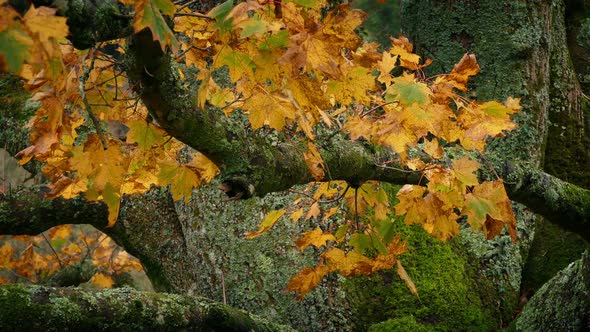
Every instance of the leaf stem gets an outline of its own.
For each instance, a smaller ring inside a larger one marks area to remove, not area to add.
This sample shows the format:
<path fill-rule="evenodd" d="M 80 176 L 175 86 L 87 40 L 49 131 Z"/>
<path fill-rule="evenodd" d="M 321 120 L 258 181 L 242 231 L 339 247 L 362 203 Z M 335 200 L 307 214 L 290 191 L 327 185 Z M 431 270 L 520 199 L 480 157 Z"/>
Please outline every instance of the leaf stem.
<path fill-rule="evenodd" d="M 79 93 L 81 97 L 85 107 L 85 109 L 94 126 L 99 137 L 104 150 L 108 150 L 108 145 L 105 138 L 104 133 L 101 126 L 99 121 L 93 113 L 91 106 L 87 98 L 85 89 L 85 85 L 94 66 L 95 58 L 95 48 L 92 48 L 84 57 L 82 63 L 82 67 L 84 70 L 83 74 L 80 78 L 79 82 Z M 92 53 L 91 64 L 85 69 L 85 64 L 87 57 Z"/>

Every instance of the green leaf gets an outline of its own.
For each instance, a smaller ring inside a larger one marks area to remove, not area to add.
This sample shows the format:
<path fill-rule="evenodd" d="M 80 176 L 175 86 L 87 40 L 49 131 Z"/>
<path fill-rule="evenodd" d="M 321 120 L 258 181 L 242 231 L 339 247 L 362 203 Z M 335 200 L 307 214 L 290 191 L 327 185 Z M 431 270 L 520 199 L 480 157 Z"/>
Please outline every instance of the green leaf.
<path fill-rule="evenodd" d="M 405 75 L 393 79 L 393 83 L 386 92 L 385 98 L 386 102 L 399 101 L 402 106 L 410 106 L 414 104 L 423 105 L 428 102 L 431 91 L 426 84 L 415 81 L 413 74 L 403 74 Z"/>
<path fill-rule="evenodd" d="M 30 37 L 21 30 L 14 27 L 1 31 L 0 32 L 0 70 L 7 70 L 13 73 L 17 73 L 20 71 L 23 64 L 30 56 L 29 49 L 33 46 L 33 42 Z"/>
<path fill-rule="evenodd" d="M 288 40 L 289 34 L 287 30 L 280 30 L 279 32 L 275 33 L 268 38 L 264 41 L 260 43 L 259 48 L 260 50 L 265 51 L 271 50 L 277 48 L 284 48 L 288 46 Z"/>
<path fill-rule="evenodd" d="M 163 15 L 172 16 L 175 12 L 175 7 L 173 3 L 169 0 L 152 0 L 152 2 L 153 6 L 161 11 Z"/>
<path fill-rule="evenodd" d="M 213 27 L 218 29 L 223 33 L 227 32 L 232 30 L 233 26 L 232 25 L 232 18 L 226 19 L 228 15 L 233 8 L 233 0 L 229 0 L 212 9 L 207 15 L 215 19 L 217 23 Z"/>
<path fill-rule="evenodd" d="M 365 251 L 369 249 L 373 249 L 373 246 L 371 237 L 366 234 L 358 233 L 356 233 L 351 236 L 351 238 L 348 243 L 348 246 L 350 246 L 354 248 L 356 252 L 361 254 L 365 252 Z"/>
<path fill-rule="evenodd" d="M 170 46 L 171 50 L 176 53 L 179 48 L 178 42 L 173 32 L 167 24 L 162 14 L 163 13 L 170 16 L 174 13 L 174 5 L 168 0 L 141 0 L 136 2 L 135 7 L 136 14 L 134 20 L 133 26 L 136 32 L 138 32 L 148 27 L 152 33 L 153 40 L 155 40 L 159 42 L 164 51 L 166 46 Z"/>
<path fill-rule="evenodd" d="M 253 35 L 261 35 L 267 32 L 267 29 L 265 24 L 259 19 L 250 19 L 246 24 L 242 26 L 243 29 L 240 35 L 241 38 L 245 38 L 249 37 Z"/>
<path fill-rule="evenodd" d="M 137 143 L 140 148 L 144 150 L 150 149 L 153 145 L 158 144 L 162 144 L 165 140 L 163 131 L 154 125 L 147 122 L 143 120 L 136 120 L 128 124 L 129 128 L 129 132 L 127 134 L 127 143 Z"/>

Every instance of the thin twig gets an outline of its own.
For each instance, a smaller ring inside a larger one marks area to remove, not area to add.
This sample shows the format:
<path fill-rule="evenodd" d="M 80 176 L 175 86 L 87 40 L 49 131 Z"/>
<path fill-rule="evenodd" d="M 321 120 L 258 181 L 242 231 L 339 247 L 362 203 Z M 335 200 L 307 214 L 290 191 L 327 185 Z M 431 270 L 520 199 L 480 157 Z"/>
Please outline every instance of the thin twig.
<path fill-rule="evenodd" d="M 102 144 L 104 150 L 108 150 L 108 145 L 105 138 L 101 125 L 99 121 L 93 113 L 90 105 L 86 96 L 85 85 L 94 66 L 95 58 L 95 50 L 93 47 L 84 57 L 82 64 L 83 68 L 88 55 L 92 53 L 92 57 L 91 62 L 89 67 L 84 69 L 83 75 L 80 78 L 79 88 L 79 92 L 85 107 L 85 109 L 93 124 L 99 137 Z"/>
<path fill-rule="evenodd" d="M 431 167 L 426 167 L 421 169 L 415 170 L 407 170 L 390 166 L 386 166 L 385 164 L 376 164 L 377 167 L 380 167 L 385 169 L 389 169 L 405 173 L 414 173 L 423 172 L 428 170 L 435 169 L 439 167 L 438 165 L 434 165 Z"/>
<path fill-rule="evenodd" d="M 179 8 L 178 7 L 177 12 L 179 12 L 183 9 L 199 1 L 200 0 L 193 0 L 189 1 L 183 5 Z"/>
<path fill-rule="evenodd" d="M 498 180 L 502 180 L 500 176 L 498 174 L 495 169 L 487 159 L 482 153 L 478 151 L 479 156 L 484 160 L 487 165 L 492 171 L 495 175 L 497 179 Z"/>
<path fill-rule="evenodd" d="M 49 247 L 56 258 L 59 265 L 62 270 L 64 267 L 59 257 L 59 256 L 46 236 L 45 233 L 42 233 L 42 235 L 45 241 Z"/>
<path fill-rule="evenodd" d="M 221 270 L 221 278 L 222 284 L 223 302 L 225 306 L 227 304 L 226 297 L 226 292 L 224 276 L 223 270 Z"/>
<path fill-rule="evenodd" d="M 197 17 L 209 20 L 213 20 L 214 19 L 204 14 L 198 13 L 176 13 L 175 16 L 186 16 Z"/>
<path fill-rule="evenodd" d="M 396 103 L 396 101 L 392 101 L 394 102 L 387 102 L 376 106 L 372 108 L 365 112 L 362 112 L 360 116 L 361 118 L 366 116 L 378 109 L 379 109 L 387 105 L 394 103 Z"/>

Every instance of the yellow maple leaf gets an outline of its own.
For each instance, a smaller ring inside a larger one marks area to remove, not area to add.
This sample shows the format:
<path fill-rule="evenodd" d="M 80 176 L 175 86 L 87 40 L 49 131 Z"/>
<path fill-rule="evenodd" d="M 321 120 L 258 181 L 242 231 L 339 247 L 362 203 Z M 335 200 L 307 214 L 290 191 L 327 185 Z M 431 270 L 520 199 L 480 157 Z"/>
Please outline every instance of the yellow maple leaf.
<path fill-rule="evenodd" d="M 479 184 L 479 181 L 475 172 L 480 168 L 481 164 L 473 160 L 466 155 L 461 158 L 453 161 L 453 173 L 457 179 L 467 186 L 471 186 Z"/>
<path fill-rule="evenodd" d="M 264 219 L 259 225 L 258 231 L 245 233 L 245 238 L 250 239 L 261 235 L 273 227 L 276 222 L 287 212 L 284 208 L 279 210 L 274 210 L 268 213 Z"/>
<path fill-rule="evenodd" d="M 508 226 L 509 233 L 513 241 L 517 240 L 516 225 L 516 219 L 514 215 L 510 201 L 507 195 L 502 181 L 499 180 L 495 181 L 487 181 L 475 187 L 472 193 L 466 194 L 466 204 L 461 213 L 468 217 L 468 221 L 474 229 L 483 229 L 488 238 L 498 235 L 505 225 Z"/>
<path fill-rule="evenodd" d="M 296 241 L 297 246 L 300 251 L 311 245 L 315 246 L 316 248 L 320 248 L 321 246 L 325 246 L 327 241 L 336 241 L 335 237 L 330 233 L 324 233 L 318 226 L 315 230 L 303 233 L 303 236 Z"/>
<path fill-rule="evenodd" d="M 298 274 L 291 278 L 287 284 L 287 289 L 291 291 L 298 292 L 297 300 L 300 300 L 308 293 L 315 288 L 330 271 L 328 267 L 320 263 L 314 268 L 304 267 Z"/>
<path fill-rule="evenodd" d="M 414 74 L 405 73 L 401 76 L 393 79 L 393 84 L 386 90 L 386 101 L 399 101 L 402 106 L 410 106 L 417 103 L 419 106 L 423 106 L 429 102 L 432 91 L 426 84 L 416 81 Z"/>
<path fill-rule="evenodd" d="M 23 18 L 26 27 L 35 35 L 36 35 L 39 42 L 43 43 L 45 48 L 49 48 L 54 46 L 48 44 L 51 40 L 58 41 L 65 39 L 69 32 L 66 22 L 66 17 L 56 16 L 57 9 L 42 6 L 40 7 L 30 6 L 29 9 Z"/>
<path fill-rule="evenodd" d="M 389 52 L 383 52 L 381 60 L 377 64 L 377 69 L 379 70 L 380 74 L 378 78 L 378 82 L 384 83 L 387 89 L 393 82 L 393 78 L 390 73 L 395 67 L 398 57 L 398 55 L 394 55 Z"/>
<path fill-rule="evenodd" d="M 402 66 L 412 70 L 417 70 L 421 68 L 419 64 L 420 60 L 420 56 L 413 53 L 413 46 L 406 37 L 401 36 L 403 37 L 397 38 L 390 37 L 392 42 L 392 46 L 389 52 L 394 55 L 399 56 L 400 62 Z"/>
<path fill-rule="evenodd" d="M 277 130 L 281 130 L 285 126 L 287 119 L 293 120 L 297 111 L 296 107 L 292 103 L 289 99 L 277 93 L 269 93 L 257 91 L 245 101 L 242 108 L 248 112 L 248 117 L 253 129 L 258 129 L 265 125 Z"/>
<path fill-rule="evenodd" d="M 316 181 L 322 180 L 325 176 L 325 165 L 323 159 L 316 146 L 316 145 L 311 142 L 308 142 L 308 150 L 304 154 L 304 159 L 312 175 Z"/>
<path fill-rule="evenodd" d="M 115 283 L 111 277 L 103 273 L 97 273 L 91 278 L 89 282 L 93 284 L 102 288 L 111 288 Z"/>
<path fill-rule="evenodd" d="M 297 222 L 303 215 L 303 208 L 299 208 L 291 214 L 289 218 L 294 222 Z"/>
<path fill-rule="evenodd" d="M 482 104 L 474 103 L 472 107 L 463 108 L 458 118 L 458 122 L 462 125 L 465 131 L 460 144 L 467 149 L 476 149 L 483 152 L 485 149 L 485 139 L 488 137 L 499 137 L 503 136 L 503 131 L 513 130 L 517 125 L 510 120 L 510 115 L 514 114 L 516 110 L 507 107 L 495 101 L 491 101 Z"/>
<path fill-rule="evenodd" d="M 171 185 L 171 191 L 174 200 L 179 200 L 184 197 L 185 202 L 189 201 L 192 195 L 192 190 L 201 184 L 201 177 L 193 170 L 189 167 L 185 166 L 181 166 L 177 163 L 173 161 L 165 161 L 160 164 L 160 171 L 157 177 L 161 186 Z"/>
<path fill-rule="evenodd" d="M 367 91 L 372 91 L 376 88 L 375 79 L 368 68 L 360 67 L 347 66 L 340 69 L 345 68 L 345 74 L 338 80 L 332 80 L 326 83 L 327 88 L 325 93 L 334 95 L 335 100 L 339 103 L 347 105 L 355 101 L 361 104 L 370 104 L 370 98 L 367 94 Z"/>
<path fill-rule="evenodd" d="M 233 49 L 229 46 L 223 46 L 219 53 L 215 55 L 215 59 L 213 64 L 212 69 L 220 68 L 224 66 L 228 66 L 230 79 L 234 83 L 244 76 L 253 78 L 255 65 L 250 56 L 247 54 L 238 50 Z"/>

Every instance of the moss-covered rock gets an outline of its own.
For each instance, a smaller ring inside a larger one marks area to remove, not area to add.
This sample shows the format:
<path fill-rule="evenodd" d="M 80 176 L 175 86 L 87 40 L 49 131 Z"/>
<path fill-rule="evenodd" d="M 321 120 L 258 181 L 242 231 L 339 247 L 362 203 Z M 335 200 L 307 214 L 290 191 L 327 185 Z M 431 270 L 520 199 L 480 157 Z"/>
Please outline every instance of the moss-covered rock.
<path fill-rule="evenodd" d="M 535 292 L 561 270 L 566 267 L 572 262 L 580 258 L 585 249 L 590 249 L 590 245 L 578 235 L 574 233 L 565 231 L 556 225 L 542 219 L 537 222 L 535 238 L 531 247 L 529 257 L 524 267 L 522 285 L 522 290 L 527 293 L 531 294 Z"/>
<path fill-rule="evenodd" d="M 521 331 L 586 331 L 590 329 L 590 254 L 587 250 L 581 258 L 560 272 L 540 289 L 536 293 L 527 304 L 518 318 L 512 326 L 512 330 Z"/>
<path fill-rule="evenodd" d="M 467 330 L 476 331 L 492 331 L 498 328 L 496 304 L 487 303 L 494 300 L 495 292 L 491 284 L 478 276 L 469 264 L 479 264 L 469 260 L 463 248 L 456 239 L 447 243 L 439 242 L 418 226 L 407 226 L 400 222 L 396 227 L 408 243 L 408 251 L 401 257 L 404 267 L 418 289 L 419 296 L 413 296 L 394 271 L 387 271 L 371 277 L 358 277 L 345 282 L 345 286 L 356 322 L 356 329 L 360 331 L 368 330 L 372 323 L 389 320 L 388 322 L 371 327 L 371 331 L 384 331 L 388 328 L 392 331 L 404 331 L 415 330 L 409 327 L 417 324 L 424 330 L 449 331 Z M 409 317 L 415 317 L 414 324 Z M 402 328 L 404 324 L 409 329 Z"/>

